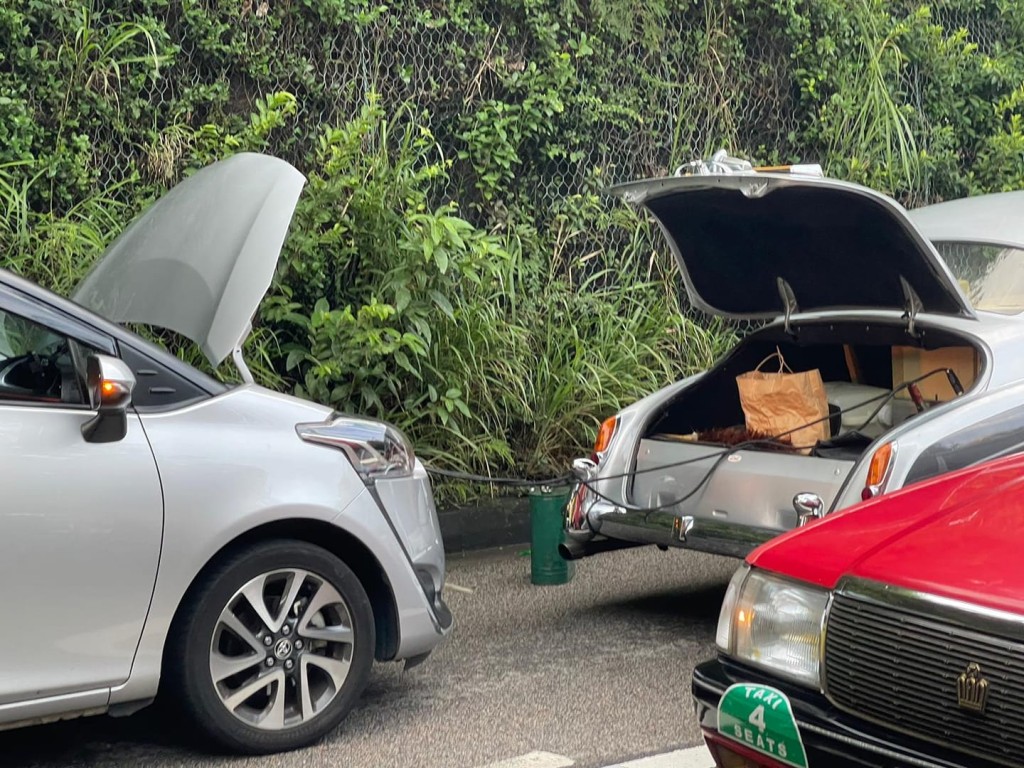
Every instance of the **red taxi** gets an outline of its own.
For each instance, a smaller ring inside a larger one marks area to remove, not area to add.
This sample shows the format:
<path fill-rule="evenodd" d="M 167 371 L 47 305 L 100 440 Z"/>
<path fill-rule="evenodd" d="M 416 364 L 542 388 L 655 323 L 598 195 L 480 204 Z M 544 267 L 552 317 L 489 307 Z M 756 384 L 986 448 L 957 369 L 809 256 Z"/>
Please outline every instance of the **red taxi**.
<path fill-rule="evenodd" d="M 717 631 L 718 657 L 695 668 L 691 687 L 704 736 L 720 768 L 868 766 L 934 768 L 1024 766 L 1024 456 L 1015 456 L 951 473 L 834 514 L 768 542 L 749 555 L 728 586 Z"/>

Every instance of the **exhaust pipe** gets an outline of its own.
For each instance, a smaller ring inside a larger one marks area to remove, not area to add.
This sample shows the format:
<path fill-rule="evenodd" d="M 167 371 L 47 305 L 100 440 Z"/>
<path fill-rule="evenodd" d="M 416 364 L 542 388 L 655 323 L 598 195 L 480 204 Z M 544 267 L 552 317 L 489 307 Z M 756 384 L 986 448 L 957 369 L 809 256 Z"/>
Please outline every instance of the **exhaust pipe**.
<path fill-rule="evenodd" d="M 562 558 L 569 561 L 581 559 L 598 553 L 641 546 L 646 546 L 642 543 L 611 539 L 605 539 L 598 541 L 589 541 L 585 542 L 567 541 L 560 544 L 557 549 Z"/>

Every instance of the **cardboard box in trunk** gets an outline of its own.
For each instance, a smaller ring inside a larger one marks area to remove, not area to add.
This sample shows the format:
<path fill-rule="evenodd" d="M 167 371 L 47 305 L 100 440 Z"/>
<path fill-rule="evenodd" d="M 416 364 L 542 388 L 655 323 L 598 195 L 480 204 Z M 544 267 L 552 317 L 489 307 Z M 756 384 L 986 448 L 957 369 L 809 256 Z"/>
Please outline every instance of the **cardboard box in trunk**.
<path fill-rule="evenodd" d="M 969 347 L 946 347 L 929 350 L 912 347 L 892 347 L 893 388 L 935 369 L 950 368 L 955 372 L 965 391 L 973 386 L 978 374 L 978 357 L 976 351 Z M 955 395 L 945 375 L 937 374 L 917 383 L 925 402 L 945 402 L 952 399 Z M 897 397 L 905 400 L 909 399 L 909 393 L 904 389 L 898 393 Z"/>

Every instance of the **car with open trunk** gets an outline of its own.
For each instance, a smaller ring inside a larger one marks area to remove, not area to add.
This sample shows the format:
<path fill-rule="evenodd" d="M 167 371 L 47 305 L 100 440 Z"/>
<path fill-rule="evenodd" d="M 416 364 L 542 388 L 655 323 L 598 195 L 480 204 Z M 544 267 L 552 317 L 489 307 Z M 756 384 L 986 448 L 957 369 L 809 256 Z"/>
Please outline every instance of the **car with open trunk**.
<path fill-rule="evenodd" d="M 572 559 L 622 547 L 651 544 L 743 557 L 759 544 L 812 519 L 932 476 L 1020 449 L 1024 439 L 1024 285 L 1024 192 L 1008 192 L 950 201 L 908 211 L 890 197 L 852 183 L 798 173 L 741 171 L 672 176 L 625 184 L 611 190 L 626 202 L 642 206 L 657 222 L 678 262 L 691 304 L 704 311 L 757 325 L 709 370 L 675 382 L 620 411 L 602 424 L 592 454 L 573 464 L 578 481 L 566 510 L 564 557 Z M 785 436 L 747 433 L 736 377 L 783 364 L 788 371 L 819 371 L 829 404 L 827 436 L 799 446 Z"/>

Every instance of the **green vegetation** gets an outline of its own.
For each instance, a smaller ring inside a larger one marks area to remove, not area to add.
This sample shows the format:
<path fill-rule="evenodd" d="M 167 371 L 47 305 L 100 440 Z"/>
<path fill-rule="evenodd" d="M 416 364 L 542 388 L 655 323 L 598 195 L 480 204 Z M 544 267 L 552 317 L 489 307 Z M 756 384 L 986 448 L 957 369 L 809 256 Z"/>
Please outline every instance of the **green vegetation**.
<path fill-rule="evenodd" d="M 1018 0 L 946 0 L 928 5 L 910 0 L 735 0 L 727 5 L 666 0 L 637 4 L 623 0 L 440 0 L 432 4 L 387 0 L 0 0 L 0 264 L 66 293 L 120 229 L 156 195 L 198 167 L 237 151 L 259 150 L 287 158 L 309 177 L 272 291 L 260 311 L 247 354 L 259 379 L 271 386 L 398 422 L 437 465 L 485 473 L 536 476 L 559 471 L 592 440 L 599 422 L 624 404 L 708 364 L 726 349 L 736 330 L 688 309 L 674 265 L 648 221 L 600 193 L 606 184 L 658 174 L 724 147 L 757 163 L 822 162 L 830 173 L 886 190 L 910 205 L 978 192 L 1024 187 L 1024 8 Z M 196 363 L 197 355 L 170 339 L 173 348 Z"/>

